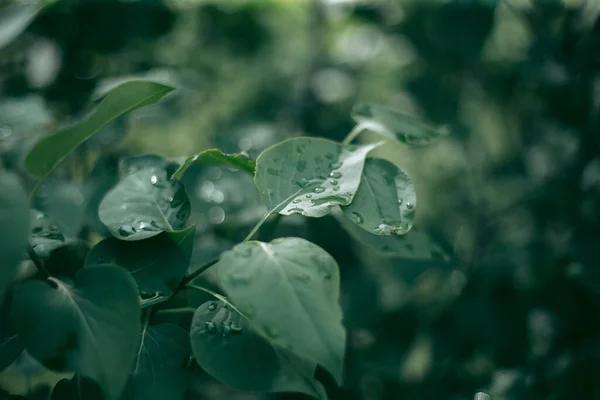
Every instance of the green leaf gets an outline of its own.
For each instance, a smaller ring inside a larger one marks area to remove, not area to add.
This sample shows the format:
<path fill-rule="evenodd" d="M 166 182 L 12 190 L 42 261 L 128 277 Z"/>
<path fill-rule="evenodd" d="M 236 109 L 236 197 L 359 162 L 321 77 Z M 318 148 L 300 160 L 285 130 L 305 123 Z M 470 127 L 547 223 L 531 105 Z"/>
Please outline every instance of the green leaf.
<path fill-rule="evenodd" d="M 131 241 L 146 239 L 157 235 L 164 231 L 171 232 L 184 229 L 191 211 L 190 202 L 181 181 L 167 179 L 167 172 L 163 169 L 149 168 L 138 171 L 126 177 L 107 193 L 99 206 L 99 218 L 109 229 L 114 236 L 120 239 Z"/>
<path fill-rule="evenodd" d="M 323 366 L 333 375 L 339 384 L 342 380 L 346 332 L 342 324 L 342 313 L 338 303 L 339 291 L 339 276 L 338 267 L 334 259 L 324 250 L 312 243 L 300 238 L 283 238 L 267 243 L 251 241 L 235 246 L 233 250 L 223 253 L 217 267 L 217 274 L 226 292 L 239 310 L 250 319 L 253 325 L 275 344 Z"/>
<path fill-rule="evenodd" d="M 191 352 L 189 334 L 181 328 L 173 324 L 160 324 L 151 326 L 145 325 L 142 331 L 140 345 L 134 361 L 127 388 L 122 397 L 123 399 L 142 400 L 162 400 L 181 399 L 187 387 L 189 372 L 183 368 L 184 362 Z"/>
<path fill-rule="evenodd" d="M 408 176 L 401 170 L 389 161 L 377 158 L 367 158 L 363 169 L 360 185 L 351 204 L 342 208 L 346 216 L 363 229 L 371 233 L 384 236 L 395 235 L 402 235 L 408 232 L 412 227 L 415 214 L 416 196 L 414 185 Z"/>
<path fill-rule="evenodd" d="M 125 270 L 111 266 L 91 266 L 78 271 L 71 284 L 54 278 L 26 281 L 15 287 L 11 312 L 12 323 L 20 337 L 25 341 L 28 352 L 50 369 L 62 371 L 74 371 L 95 381 L 103 390 L 107 400 L 113 400 L 119 397 L 125 385 L 130 367 L 135 356 L 139 340 L 141 309 L 135 281 Z"/>
<path fill-rule="evenodd" d="M 448 260 L 448 257 L 442 249 L 436 244 L 423 232 L 413 229 L 404 235 L 396 236 L 381 236 L 370 233 L 366 230 L 360 228 L 357 224 L 352 222 L 340 210 L 336 210 L 332 214 L 340 223 L 343 228 L 359 243 L 380 253 L 385 256 L 424 260 Z"/>
<path fill-rule="evenodd" d="M 29 3 L 20 3 L 10 4 L 1 8 L 0 11 L 0 49 L 11 43 L 15 39 L 26 29 L 42 7 L 38 2 L 31 2 Z"/>
<path fill-rule="evenodd" d="M 208 149 L 186 159 L 184 163 L 173 175 L 173 179 L 181 179 L 187 170 L 194 164 L 206 164 L 231 167 L 232 168 L 237 168 L 254 176 L 256 165 L 255 161 L 249 159 L 247 155 L 241 154 L 227 154 L 218 149 Z"/>
<path fill-rule="evenodd" d="M 32 209 L 30 210 L 31 232 L 29 239 L 29 243 L 38 255 L 43 258 L 47 258 L 53 250 L 66 245 L 66 240 L 60 229 L 47 215 L 40 211 Z"/>
<path fill-rule="evenodd" d="M 116 265 L 127 269 L 136 280 L 140 292 L 146 294 L 153 294 L 157 292 L 167 296 L 171 296 L 181 280 L 185 275 L 189 266 L 194 243 L 195 227 L 193 226 L 182 231 L 165 233 L 147 239 L 134 242 L 126 242 L 113 238 L 108 238 L 100 242 L 91 250 L 86 259 L 86 265 Z"/>
<path fill-rule="evenodd" d="M 106 400 L 101 389 L 95 381 L 77 374 L 75 374 L 72 379 L 66 378 L 59 381 L 52 390 L 50 400 Z"/>
<path fill-rule="evenodd" d="M 3 303 L 0 299 L 0 373 L 15 361 L 23 351 L 25 347 L 23 342 L 13 329 L 9 321 L 10 317 L 10 308 L 8 300 Z"/>
<path fill-rule="evenodd" d="M 250 325 L 249 321 L 230 304 L 223 301 L 207 301 L 196 310 L 191 324 L 191 345 L 198 364 L 208 373 L 228 386 L 238 390 L 261 392 L 299 392 L 318 398 L 325 398 L 321 384 L 313 378 L 316 368 L 316 363 L 301 358 L 273 345 Z"/>
<path fill-rule="evenodd" d="M 270 148 L 261 153 L 257 160 L 255 183 L 269 209 L 284 215 L 299 214 L 311 217 L 322 217 L 328 214 L 333 206 L 350 204 L 359 185 L 366 154 L 381 144 L 362 146 L 346 145 L 323 139 L 302 137 L 285 141 Z"/>
<path fill-rule="evenodd" d="M 33 175 L 39 178 L 45 177 L 61 163 L 72 151 L 95 133 L 112 121 L 122 115 L 147 105 L 153 104 L 175 89 L 174 88 L 150 81 L 129 81 L 111 90 L 97 108 L 83 121 L 63 129 L 39 141 L 27 155 L 25 161 L 25 167 Z"/>
<path fill-rule="evenodd" d="M 440 136 L 446 134 L 442 128 L 434 128 L 426 124 L 417 118 L 399 113 L 384 106 L 373 104 L 357 104 L 352 111 L 352 118 L 359 124 L 366 129 L 370 130 L 388 138 L 399 141 L 412 146 L 421 146 L 429 144 Z"/>
<path fill-rule="evenodd" d="M 27 239 L 29 234 L 29 213 L 27 196 L 16 174 L 0 171 L 0 287 L 0 303 L 2 302 L 5 291 L 11 283 L 17 268 L 23 257 L 27 243 Z"/>

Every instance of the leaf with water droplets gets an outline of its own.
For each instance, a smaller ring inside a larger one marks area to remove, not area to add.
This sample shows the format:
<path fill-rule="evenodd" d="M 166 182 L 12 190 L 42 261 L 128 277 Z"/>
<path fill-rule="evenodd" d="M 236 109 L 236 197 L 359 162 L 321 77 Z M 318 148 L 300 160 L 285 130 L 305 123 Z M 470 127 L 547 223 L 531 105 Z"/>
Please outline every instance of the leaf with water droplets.
<path fill-rule="evenodd" d="M 264 151 L 257 159 L 255 183 L 269 209 L 284 215 L 288 215 L 296 213 L 311 217 L 322 217 L 328 214 L 333 206 L 350 204 L 359 185 L 361 173 L 366 155 L 381 144 L 380 143 L 363 146 L 346 145 L 319 138 L 300 137 L 282 142 Z"/>
<path fill-rule="evenodd" d="M 191 327 L 191 345 L 198 364 L 208 373 L 225 384 L 237 390 L 264 392 L 299 392 L 318 398 L 325 398 L 323 389 L 318 381 L 313 378 L 316 368 L 316 363 L 308 361 L 274 345 L 256 331 L 247 318 L 223 299 L 219 301 L 209 301 L 200 306 L 195 312 Z"/>
<path fill-rule="evenodd" d="M 253 176 L 255 172 L 255 161 L 250 159 L 246 154 L 227 154 L 218 149 L 208 149 L 186 159 L 184 163 L 173 175 L 173 179 L 181 179 L 187 170 L 194 164 L 204 164 L 222 166 L 226 166 L 232 168 L 237 168 Z"/>
<path fill-rule="evenodd" d="M 384 106 L 373 104 L 357 104 L 352 111 L 352 118 L 360 125 L 366 129 L 370 130 L 388 138 L 396 140 L 412 146 L 422 146 L 430 143 L 445 133 L 443 128 L 433 128 L 417 118 L 402 114 Z"/>
<path fill-rule="evenodd" d="M 251 241 L 238 245 L 232 250 L 223 253 L 217 267 L 217 274 L 225 290 L 238 309 L 248 317 L 253 326 L 260 328 L 260 332 L 275 344 L 296 354 L 320 364 L 334 376 L 337 382 L 341 384 L 342 376 L 346 333 L 342 323 L 342 313 L 338 303 L 339 293 L 339 275 L 337 263 L 328 253 L 311 242 L 298 238 L 275 239 L 269 243 Z"/>
<path fill-rule="evenodd" d="M 384 236 L 395 235 L 402 235 L 408 232 L 412 227 L 415 214 L 416 196 L 414 185 L 408 176 L 399 168 L 387 160 L 376 158 L 367 158 L 363 169 L 360 185 L 351 204 L 342 208 L 346 216 L 363 229 L 375 234 Z"/>
<path fill-rule="evenodd" d="M 128 272 L 113 266 L 92 266 L 81 269 L 69 283 L 55 278 L 45 280 L 29 280 L 16 285 L 12 297 L 11 322 L 17 333 L 24 341 L 28 352 L 48 368 L 58 371 L 75 371 L 95 381 L 103 389 L 106 400 L 118 399 L 126 383 L 129 368 L 135 356 L 139 340 L 141 307 L 135 282 Z"/>
<path fill-rule="evenodd" d="M 168 232 L 143 240 L 132 242 L 126 242 L 113 238 L 108 238 L 100 242 L 91 250 L 86 259 L 86 265 L 114 265 L 122 267 L 128 270 L 136 280 L 141 293 L 150 295 L 157 292 L 165 296 L 171 296 L 181 280 L 185 275 L 189 266 L 194 242 L 195 227 L 193 226 L 182 231 Z"/>
<path fill-rule="evenodd" d="M 80 122 L 60 130 L 53 134 L 40 140 L 28 153 L 25 160 L 25 167 L 33 175 L 39 178 L 45 177 L 53 170 L 76 148 L 105 126 L 120 116 L 145 106 L 155 103 L 175 89 L 162 84 L 149 81 L 133 80 L 124 83 L 111 90 L 96 109 L 85 119 Z"/>
<path fill-rule="evenodd" d="M 416 230 L 413 228 L 407 233 L 403 235 L 380 236 L 363 229 L 359 228 L 360 224 L 353 220 L 353 216 L 348 217 L 345 213 L 338 209 L 333 211 L 332 215 L 339 221 L 341 225 L 357 242 L 386 256 L 420 260 L 436 260 L 449 261 L 449 256 L 423 232 Z"/>
<path fill-rule="evenodd" d="M 99 218 L 117 239 L 132 241 L 146 239 L 157 235 L 164 231 L 171 232 L 183 229 L 190 214 L 190 202 L 183 186 L 180 181 L 167 179 L 167 173 L 164 169 L 150 168 L 141 170 L 124 178 L 104 197 L 99 208 Z"/>
<path fill-rule="evenodd" d="M 27 196 L 23 188 L 15 174 L 0 171 L 0 287 L 0 305 L 2 302 L 4 292 L 12 280 L 25 249 L 29 232 L 29 213 Z"/>
<path fill-rule="evenodd" d="M 189 372 L 185 367 L 184 361 L 191 351 L 188 333 L 177 325 L 166 323 L 155 325 L 146 325 L 142 327 L 140 344 L 132 368 L 128 384 L 121 398 L 136 400 L 162 400 L 181 399 L 187 387 L 189 379 Z"/>

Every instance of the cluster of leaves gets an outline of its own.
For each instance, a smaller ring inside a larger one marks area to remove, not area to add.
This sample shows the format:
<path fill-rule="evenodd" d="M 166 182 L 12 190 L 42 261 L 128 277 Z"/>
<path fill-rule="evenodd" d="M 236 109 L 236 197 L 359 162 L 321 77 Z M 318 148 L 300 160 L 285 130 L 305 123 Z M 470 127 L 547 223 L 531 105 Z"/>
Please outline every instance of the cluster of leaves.
<path fill-rule="evenodd" d="M 415 244 L 402 236 L 412 228 L 416 207 L 415 189 L 409 177 L 391 162 L 366 156 L 383 142 L 364 145 L 349 144 L 362 131 L 368 129 L 410 145 L 424 145 L 435 139 L 441 132 L 379 105 L 359 105 L 353 112 L 357 125 L 343 143 L 312 137 L 297 137 L 268 148 L 254 161 L 244 154 L 226 154 L 213 148 L 189 157 L 181 164 L 152 154 L 121 160 L 118 183 L 105 193 L 96 212 L 112 236 L 98 242 L 75 269 L 66 270 L 54 259 L 57 251 L 72 252 L 75 246 L 46 214 L 29 209 L 27 196 L 15 175 L 3 171 L 1 178 L 0 231 L 4 233 L 0 249 L 0 296 L 3 300 L 0 330 L 0 368 L 4 369 L 25 351 L 50 370 L 74 373 L 74 377 L 57 383 L 51 399 L 73 398 L 182 398 L 194 360 L 201 368 L 229 386 L 241 390 L 269 392 L 298 392 L 317 398 L 327 398 L 325 387 L 315 377 L 317 366 L 324 368 L 339 386 L 343 382 L 346 335 L 338 302 L 340 281 L 337 261 L 323 249 L 304 239 L 284 236 L 268 243 L 250 240 L 265 221 L 272 216 L 298 214 L 314 218 L 334 213 L 355 238 L 389 253 Z M 268 211 L 241 243 L 199 268 L 189 269 L 196 227 L 187 223 L 192 209 L 182 179 L 190 166 L 205 163 L 229 167 L 252 175 Z M 27 155 L 24 167 L 41 182 L 76 148 L 104 126 L 127 112 L 157 102 L 174 89 L 151 81 L 128 81 L 110 90 L 98 107 L 85 119 L 40 140 Z M 204 304 L 185 303 L 185 311 L 194 312 L 187 326 L 176 323 L 167 316 L 178 313 L 177 300 L 196 289 L 215 297 Z M 195 279 L 212 266 L 216 270 L 221 294 L 196 284 Z M 38 269 L 19 271 L 19 265 L 25 253 Z"/>

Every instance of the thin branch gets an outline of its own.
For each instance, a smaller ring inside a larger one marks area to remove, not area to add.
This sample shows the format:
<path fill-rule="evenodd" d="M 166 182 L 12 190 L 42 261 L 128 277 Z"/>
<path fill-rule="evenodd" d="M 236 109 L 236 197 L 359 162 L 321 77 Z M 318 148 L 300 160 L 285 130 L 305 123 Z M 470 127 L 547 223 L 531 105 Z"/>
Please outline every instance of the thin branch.
<path fill-rule="evenodd" d="M 50 275 L 43 262 L 41 259 L 30 244 L 27 244 L 26 250 L 31 260 L 37 268 L 39 273 L 43 276 L 44 280 L 50 277 Z"/>

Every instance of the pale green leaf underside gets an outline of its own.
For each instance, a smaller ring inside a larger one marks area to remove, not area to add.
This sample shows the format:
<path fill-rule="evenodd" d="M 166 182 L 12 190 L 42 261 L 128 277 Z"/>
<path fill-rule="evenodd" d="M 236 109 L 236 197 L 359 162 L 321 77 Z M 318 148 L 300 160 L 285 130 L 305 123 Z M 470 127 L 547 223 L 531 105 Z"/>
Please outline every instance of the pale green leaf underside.
<path fill-rule="evenodd" d="M 0 288 L 0 305 L 2 302 L 5 290 L 12 281 L 18 265 L 22 258 L 28 238 L 29 232 L 29 221 L 30 221 L 27 196 L 23 188 L 15 174 L 0 171 Z"/>
<path fill-rule="evenodd" d="M 171 232 L 184 229 L 187 220 L 191 212 L 190 203 L 184 188 L 180 181 L 167 179 L 167 172 L 163 169 L 150 168 L 138 171 L 122 179 L 111 191 L 106 194 L 99 207 L 99 218 L 109 229 L 114 236 L 122 240 L 132 241 L 146 239 L 157 235 L 164 231 Z"/>
<path fill-rule="evenodd" d="M 355 121 L 366 129 L 370 130 L 388 138 L 399 141 L 412 146 L 422 146 L 430 143 L 441 135 L 447 134 L 443 128 L 435 128 L 428 125 L 419 119 L 394 111 L 387 107 L 375 104 L 357 104 L 352 111 L 352 117 Z"/>
<path fill-rule="evenodd" d="M 333 206 L 350 204 L 359 185 L 365 158 L 369 152 L 380 145 L 380 143 L 362 146 L 349 145 L 318 138 L 301 137 L 282 142 L 266 150 L 257 158 L 255 183 L 269 209 L 284 215 L 299 214 L 311 217 L 322 217 L 328 214 Z"/>
<path fill-rule="evenodd" d="M 25 341 L 28 352 L 38 360 L 52 369 L 77 372 L 96 381 L 104 391 L 107 400 L 117 400 L 125 385 L 130 367 L 135 356 L 139 341 L 141 309 L 135 282 L 125 270 L 110 266 L 91 266 L 78 271 L 71 285 L 51 277 L 51 282 L 36 280 L 25 281 L 15 288 L 11 313 L 12 322 L 20 337 Z"/>
<path fill-rule="evenodd" d="M 373 234 L 387 236 L 392 235 L 402 235 L 408 232 L 412 227 L 415 214 L 416 202 L 416 195 L 413 183 L 405 173 L 389 161 L 376 158 L 367 158 L 364 166 L 360 185 L 351 204 L 342 208 L 346 216 L 363 229 Z"/>
<path fill-rule="evenodd" d="M 198 363 L 204 370 L 223 383 L 238 390 L 261 392 L 299 392 L 318 398 L 324 398 L 323 389 L 313 377 L 316 369 L 316 363 L 303 359 L 273 345 L 251 327 L 249 321 L 230 304 L 222 301 L 209 301 L 200 306 L 195 312 L 191 328 L 191 341 L 194 354 Z"/>
<path fill-rule="evenodd" d="M 338 383 L 342 382 L 345 342 L 346 334 L 342 322 L 342 313 L 338 303 L 339 291 L 339 271 L 335 260 L 324 250 L 312 243 L 300 238 L 283 238 L 267 243 L 251 241 L 237 245 L 234 249 L 223 254 L 217 268 L 218 276 L 229 297 L 240 311 L 249 318 L 254 327 L 272 342 L 300 356 L 316 362 L 321 365 L 333 375 Z"/>
<path fill-rule="evenodd" d="M 111 90 L 96 109 L 82 121 L 60 130 L 53 134 L 40 140 L 27 155 L 25 161 L 25 167 L 33 175 L 39 178 L 45 177 L 55 168 L 76 148 L 106 125 L 122 115 L 147 105 L 155 103 L 175 89 L 171 87 L 150 81 L 129 81 Z"/>
<path fill-rule="evenodd" d="M 255 161 L 250 159 L 246 155 L 240 154 L 227 154 L 218 149 L 208 149 L 192 156 L 186 159 L 184 163 L 173 175 L 173 179 L 181 179 L 190 167 L 195 164 L 203 164 L 223 166 L 233 168 L 237 168 L 253 176 L 255 172 Z"/>

